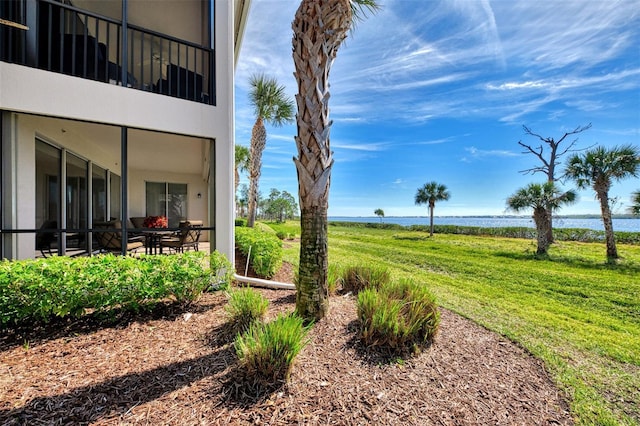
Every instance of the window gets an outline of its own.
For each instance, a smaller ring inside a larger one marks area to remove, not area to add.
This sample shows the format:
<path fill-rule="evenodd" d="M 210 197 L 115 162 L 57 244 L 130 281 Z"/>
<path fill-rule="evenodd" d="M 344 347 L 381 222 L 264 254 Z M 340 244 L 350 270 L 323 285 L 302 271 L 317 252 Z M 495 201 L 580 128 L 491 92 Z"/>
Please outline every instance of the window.
<path fill-rule="evenodd" d="M 146 216 L 167 216 L 169 227 L 178 227 L 180 221 L 187 219 L 187 184 L 160 182 L 146 182 Z"/>
<path fill-rule="evenodd" d="M 108 216 L 120 219 L 121 195 L 121 180 L 120 176 L 88 161 L 63 148 L 57 147 L 36 138 L 36 217 L 35 223 L 37 228 L 65 228 L 69 230 L 66 235 L 65 243 L 67 248 L 84 249 L 88 251 L 90 242 L 87 232 L 82 232 L 89 226 L 89 208 L 91 204 L 91 217 L 93 222 L 106 221 Z M 56 242 L 59 248 L 61 241 L 56 233 L 46 233 L 36 237 L 36 245 L 39 249 L 43 246 L 50 246 Z M 50 241 L 40 241 L 45 234 Z M 89 165 L 91 165 L 91 179 L 89 179 Z M 66 184 L 61 185 L 62 180 L 66 178 Z"/>
<path fill-rule="evenodd" d="M 93 222 L 102 222 L 107 220 L 106 208 L 107 204 L 107 187 L 106 183 L 107 171 L 104 169 L 94 164 L 92 168 L 92 216 Z"/>

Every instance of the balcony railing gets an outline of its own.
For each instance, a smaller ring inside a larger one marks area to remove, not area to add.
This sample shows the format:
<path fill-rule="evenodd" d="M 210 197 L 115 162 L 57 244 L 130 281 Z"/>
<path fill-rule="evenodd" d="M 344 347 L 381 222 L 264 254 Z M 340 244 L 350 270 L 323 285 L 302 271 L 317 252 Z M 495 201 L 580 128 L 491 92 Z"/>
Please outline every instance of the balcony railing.
<path fill-rule="evenodd" d="M 123 35 L 123 22 L 51 0 L 38 0 L 32 27 L 28 29 L 5 25 L 0 26 L 0 60 L 34 67 L 46 70 L 157 93 L 207 104 L 215 104 L 214 81 L 214 59 L 213 50 L 157 32 L 131 25 L 127 25 L 126 44 Z M 10 19 L 25 27 L 29 20 L 22 1 L 1 1 L 3 7 L 0 11 L 6 22 Z M 126 62 L 126 72 L 122 71 Z"/>

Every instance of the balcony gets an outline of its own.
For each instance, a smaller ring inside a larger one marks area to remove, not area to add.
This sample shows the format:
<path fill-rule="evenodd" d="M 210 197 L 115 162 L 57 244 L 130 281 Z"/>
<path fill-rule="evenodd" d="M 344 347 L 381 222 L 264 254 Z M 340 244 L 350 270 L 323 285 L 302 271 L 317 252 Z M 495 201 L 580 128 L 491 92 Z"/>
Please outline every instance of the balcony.
<path fill-rule="evenodd" d="M 73 3 L 86 6 L 82 8 L 52 0 L 1 0 L 0 5 L 0 60 L 73 76 L 208 104 L 215 105 L 215 75 L 214 52 L 211 48 L 210 21 L 205 16 L 211 2 L 198 0 L 175 2 L 168 1 L 149 11 L 140 9 L 142 4 L 148 7 L 148 2 L 131 2 L 131 10 L 123 15 L 129 19 L 122 19 L 122 4 L 118 2 L 96 2 L 77 0 Z M 164 15 L 171 14 L 171 7 L 187 10 L 169 26 Z M 191 40 L 163 33 L 168 30 L 190 36 Z M 146 22 L 152 29 L 135 23 Z"/>

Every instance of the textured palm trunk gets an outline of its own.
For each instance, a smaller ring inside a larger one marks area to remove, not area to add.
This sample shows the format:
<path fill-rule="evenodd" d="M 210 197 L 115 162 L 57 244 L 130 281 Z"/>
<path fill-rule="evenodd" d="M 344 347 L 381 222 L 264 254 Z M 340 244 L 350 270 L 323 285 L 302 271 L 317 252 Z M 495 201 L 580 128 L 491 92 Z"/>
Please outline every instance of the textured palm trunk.
<path fill-rule="evenodd" d="M 252 129 L 252 133 L 250 150 L 251 162 L 250 172 L 249 203 L 247 226 L 249 227 L 253 227 L 255 223 L 257 211 L 259 187 L 259 180 L 261 172 L 261 162 L 262 154 L 266 145 L 266 129 L 262 117 L 258 117 Z"/>
<path fill-rule="evenodd" d="M 429 202 L 431 203 L 429 204 L 430 220 L 430 236 L 432 237 L 434 233 L 434 207 L 435 207 L 434 203 Z"/>
<path fill-rule="evenodd" d="M 296 310 L 303 317 L 310 320 L 323 318 L 327 314 L 328 302 L 327 271 L 328 267 L 327 214 L 331 169 L 333 162 L 329 136 L 331 123 L 329 119 L 329 73 L 339 47 L 345 38 L 351 24 L 351 8 L 349 0 L 302 0 L 292 25 L 294 35 L 292 40 L 295 75 L 298 85 L 296 100 L 298 111 L 296 116 L 297 130 L 296 143 L 299 155 L 294 159 L 298 176 L 301 217 L 301 239 L 296 304 Z"/>
<path fill-rule="evenodd" d="M 546 210 L 546 222 L 547 220 L 546 229 L 546 239 L 549 245 L 554 244 L 553 227 L 553 209 L 550 205 Z M 548 178 L 548 182 L 555 183 L 555 166 L 556 158 L 555 151 L 552 151 L 552 155 L 551 160 L 549 165 Z"/>
<path fill-rule="evenodd" d="M 599 186 L 595 186 L 597 196 L 600 202 L 601 212 L 605 232 L 606 248 L 607 260 L 614 260 L 619 258 L 617 250 L 612 222 L 612 218 L 608 196 L 608 188 Z"/>
<path fill-rule="evenodd" d="M 550 230 L 550 224 L 549 215 L 548 211 L 544 208 L 535 208 L 534 211 L 533 217 L 537 232 L 537 254 L 542 255 L 547 254 L 548 248 L 551 243 L 548 237 Z"/>
<path fill-rule="evenodd" d="M 546 241 L 547 239 L 549 245 L 553 243 L 554 242 L 553 229 L 553 209 L 550 207 L 546 212 L 546 222 L 547 222 L 545 227 L 546 229 L 545 234 L 546 232 Z"/>

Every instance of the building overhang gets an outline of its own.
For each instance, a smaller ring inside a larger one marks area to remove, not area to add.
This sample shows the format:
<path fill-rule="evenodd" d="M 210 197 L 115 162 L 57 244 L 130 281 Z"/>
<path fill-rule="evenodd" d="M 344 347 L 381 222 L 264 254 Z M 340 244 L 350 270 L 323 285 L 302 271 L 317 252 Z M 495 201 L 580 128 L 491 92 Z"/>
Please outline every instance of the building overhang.
<path fill-rule="evenodd" d="M 243 37 L 250 7 L 251 0 L 234 0 L 234 60 L 236 65 L 238 60 Z"/>

